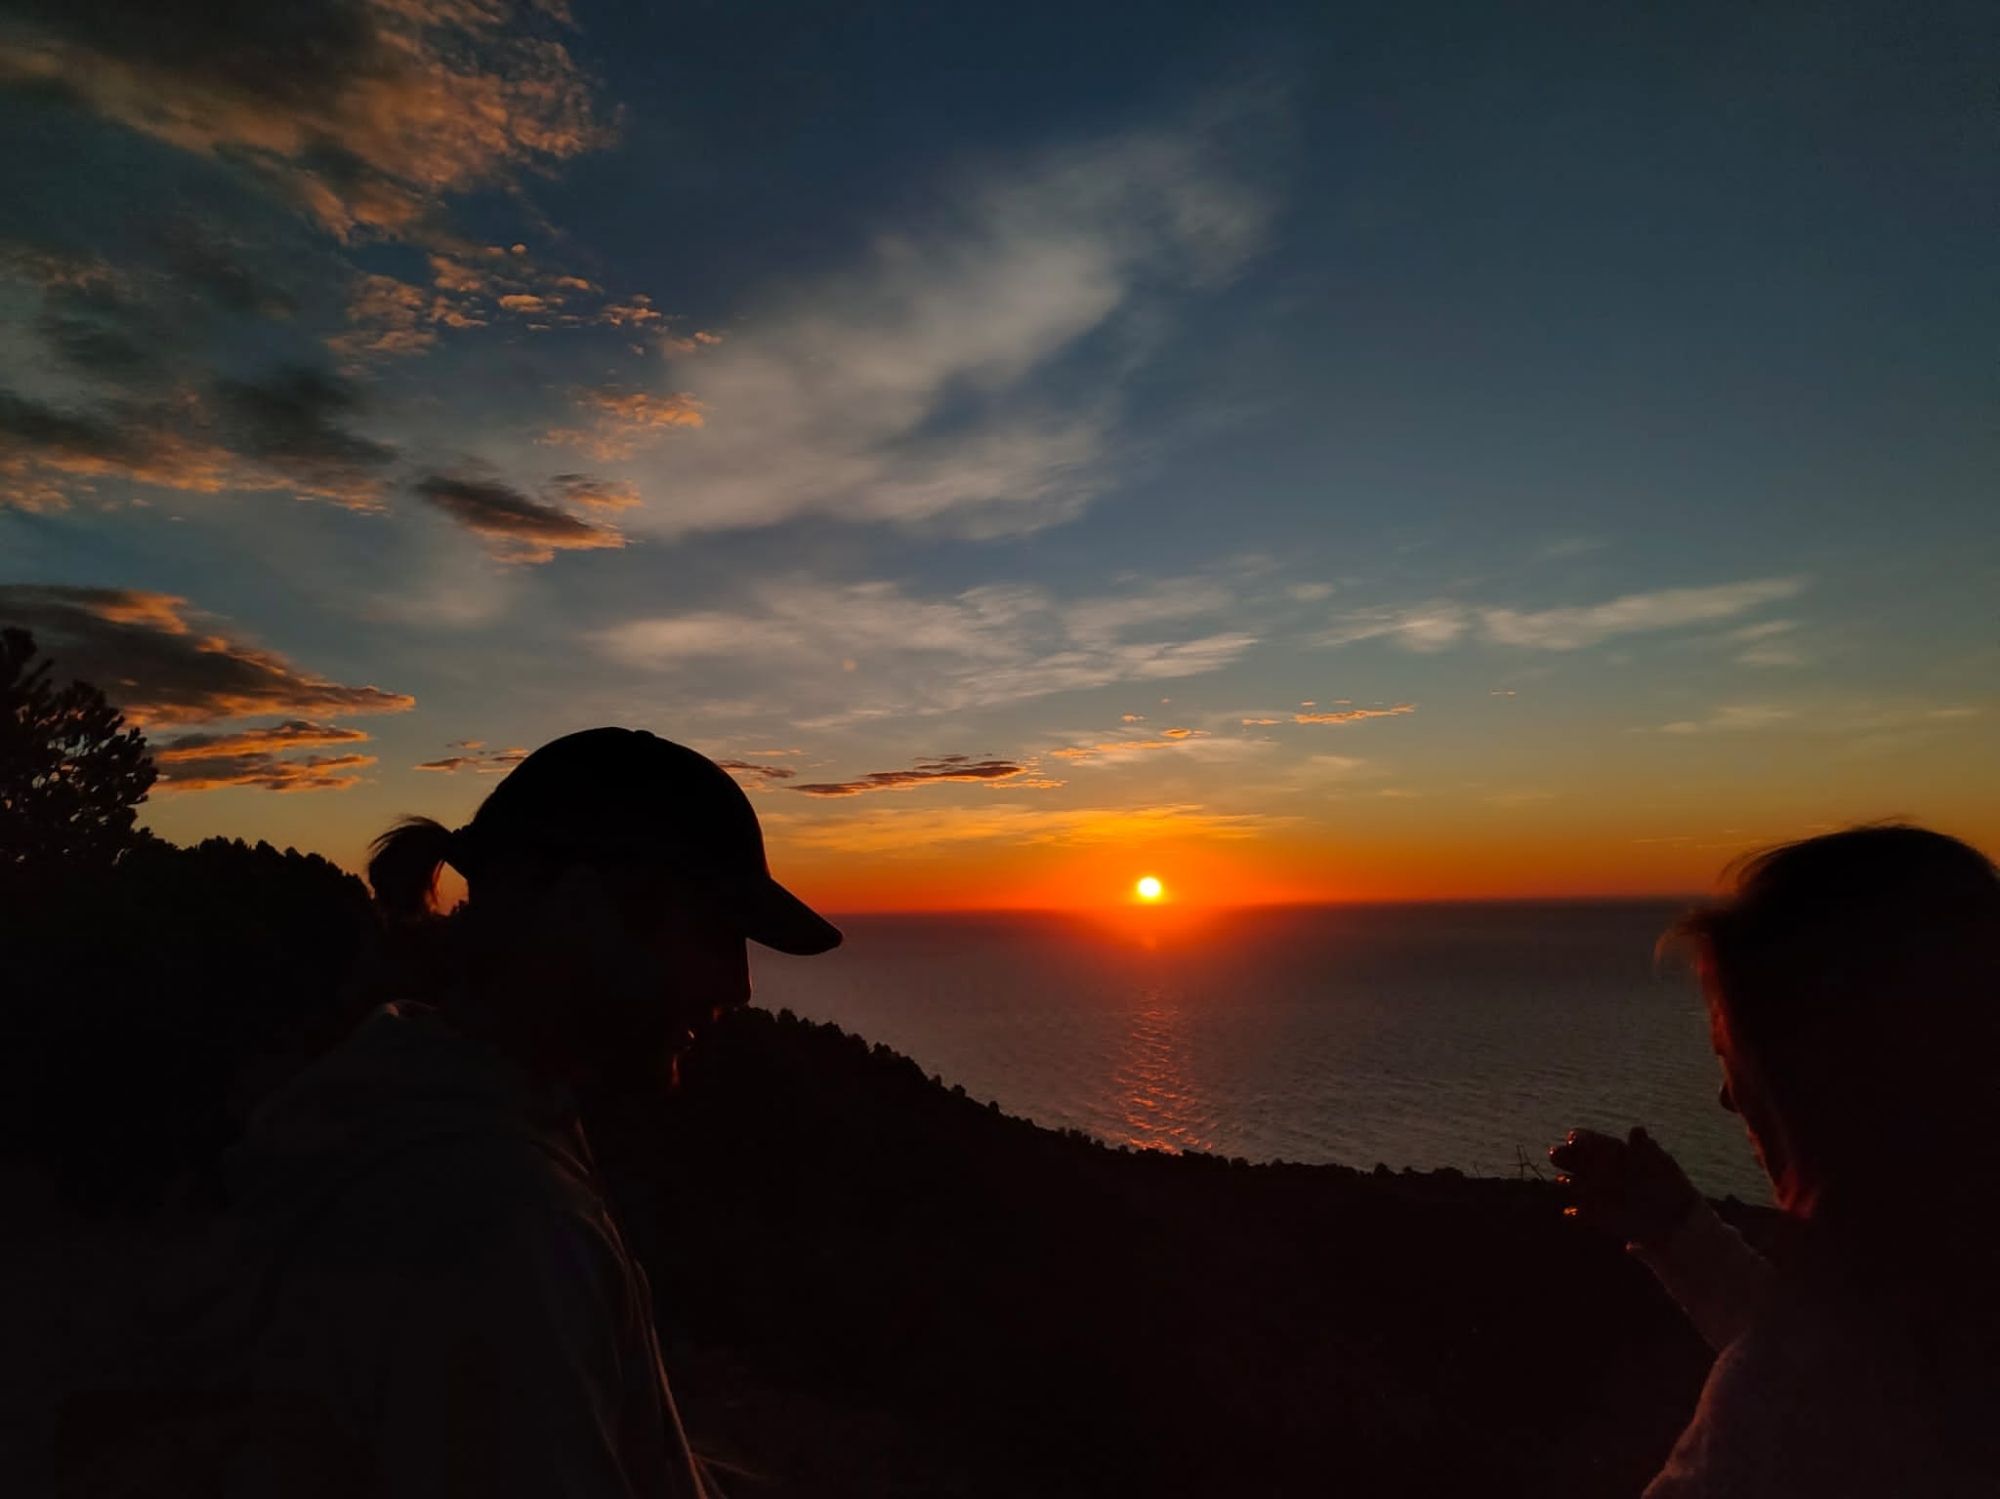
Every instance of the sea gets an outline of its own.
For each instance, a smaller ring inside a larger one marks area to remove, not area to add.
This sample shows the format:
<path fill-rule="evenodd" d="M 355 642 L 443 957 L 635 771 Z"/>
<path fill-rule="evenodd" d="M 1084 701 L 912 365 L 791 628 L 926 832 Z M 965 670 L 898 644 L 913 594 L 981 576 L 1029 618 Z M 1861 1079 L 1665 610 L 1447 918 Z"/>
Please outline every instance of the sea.
<path fill-rule="evenodd" d="M 1643 1123 L 1708 1193 L 1767 1203 L 1770 1190 L 1735 1117 L 1718 1107 L 1719 1074 L 1697 985 L 1683 966 L 1655 963 L 1655 941 L 1680 907 L 1649 901 L 1352 905 L 1200 911 L 1168 906 L 1100 915 L 1035 913 L 868 915 L 845 918 L 843 947 L 812 960 L 761 956 L 755 974 L 758 1004 L 829 1022 L 907 1055 L 943 1082 L 1050 1128 L 1079 1129 L 1116 1146 L 1357 1167 L 1457 1168 L 1473 1175 L 1552 1175 L 1545 1150 L 1573 1126 L 1620 1133 Z"/>

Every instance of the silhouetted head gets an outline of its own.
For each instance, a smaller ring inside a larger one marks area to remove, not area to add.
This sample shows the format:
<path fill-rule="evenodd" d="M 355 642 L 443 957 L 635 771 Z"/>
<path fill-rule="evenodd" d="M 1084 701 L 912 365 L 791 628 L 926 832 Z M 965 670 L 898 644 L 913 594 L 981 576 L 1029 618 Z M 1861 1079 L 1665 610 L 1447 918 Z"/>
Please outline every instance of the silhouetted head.
<path fill-rule="evenodd" d="M 1739 864 L 1730 896 L 1686 916 L 1668 936 L 1694 948 L 1725 1080 L 1723 1102 L 1740 1113 L 1772 1178 L 1780 1207 L 1802 1218 L 1824 1218 L 1864 1234 L 1889 1231 L 1889 1219 L 1907 1214 L 1920 1224 L 1928 1207 L 1992 1192 L 1996 1153 L 1989 1113 L 2000 1073 L 1995 1050 L 2000 1024 L 2000 874 L 1980 851 L 1949 837 L 1902 824 L 1859 827 L 1767 850 Z"/>
<path fill-rule="evenodd" d="M 497 786 L 467 825 L 454 831 L 426 818 L 407 818 L 376 841 L 368 872 L 379 906 L 393 927 L 432 921 L 439 868 L 448 863 L 467 880 L 467 904 L 452 917 L 461 973 L 439 1002 L 547 1070 L 601 1082 L 658 1080 L 710 1019 L 750 998 L 746 941 L 794 954 L 822 953 L 840 942 L 840 933 L 771 878 L 755 812 L 729 774 L 698 753 L 645 732 L 606 727 L 564 736 L 530 755 Z"/>

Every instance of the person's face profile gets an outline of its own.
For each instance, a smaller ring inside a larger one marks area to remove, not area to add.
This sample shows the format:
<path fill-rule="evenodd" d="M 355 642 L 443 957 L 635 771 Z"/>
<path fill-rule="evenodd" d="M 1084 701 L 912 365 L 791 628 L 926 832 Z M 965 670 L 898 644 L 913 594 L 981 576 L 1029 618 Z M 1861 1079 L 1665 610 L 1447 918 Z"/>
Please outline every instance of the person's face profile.
<path fill-rule="evenodd" d="M 622 1086 L 644 1087 L 672 1079 L 676 1060 L 726 1011 L 746 1005 L 750 996 L 747 944 L 717 902 L 700 886 L 671 871 L 632 865 L 576 866 L 551 887 L 542 930 L 546 952 L 570 989 L 581 1020 L 575 1042 L 601 1080 Z"/>

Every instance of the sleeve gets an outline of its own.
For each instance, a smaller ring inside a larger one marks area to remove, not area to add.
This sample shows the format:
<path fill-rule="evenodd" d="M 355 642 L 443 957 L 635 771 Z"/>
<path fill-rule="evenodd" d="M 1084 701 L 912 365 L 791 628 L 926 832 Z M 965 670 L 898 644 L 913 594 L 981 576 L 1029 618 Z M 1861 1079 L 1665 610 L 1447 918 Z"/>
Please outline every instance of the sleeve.
<path fill-rule="evenodd" d="M 387 1388 L 376 1444 L 389 1497 L 404 1499 L 654 1499 L 661 1474 L 630 1472 L 626 1364 L 633 1356 L 629 1290 L 618 1250 L 587 1219 L 551 1210 L 483 1236 L 439 1273 L 414 1283 L 389 1338 Z"/>
<path fill-rule="evenodd" d="M 1783 1467 L 1786 1445 L 1772 1428 L 1755 1337 L 1737 1339 L 1719 1356 L 1705 1384 L 1694 1417 L 1678 1439 L 1663 1468 L 1645 1490 L 1642 1499 L 1764 1499 L 1799 1492 Z"/>
<path fill-rule="evenodd" d="M 1721 1352 L 1737 1339 L 1767 1303 L 1776 1278 L 1772 1267 L 1714 1212 L 1705 1200 L 1700 1200 L 1666 1243 L 1654 1246 L 1629 1245 L 1630 1252 L 1646 1265 L 1684 1311 L 1709 1346 Z"/>

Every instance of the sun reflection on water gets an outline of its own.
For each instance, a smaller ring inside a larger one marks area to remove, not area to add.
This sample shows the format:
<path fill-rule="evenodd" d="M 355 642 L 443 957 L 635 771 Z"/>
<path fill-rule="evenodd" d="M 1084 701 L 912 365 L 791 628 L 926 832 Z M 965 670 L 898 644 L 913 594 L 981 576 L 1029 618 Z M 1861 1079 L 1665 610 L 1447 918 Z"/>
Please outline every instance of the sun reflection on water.
<path fill-rule="evenodd" d="M 1188 1070 L 1188 1046 L 1178 1004 L 1166 998 L 1160 989 L 1149 989 L 1139 997 L 1126 1032 L 1124 1053 L 1113 1075 L 1123 1106 L 1124 1142 L 1137 1148 L 1174 1152 L 1213 1149 L 1212 1140 L 1204 1128 L 1212 1113 L 1202 1100 Z"/>

